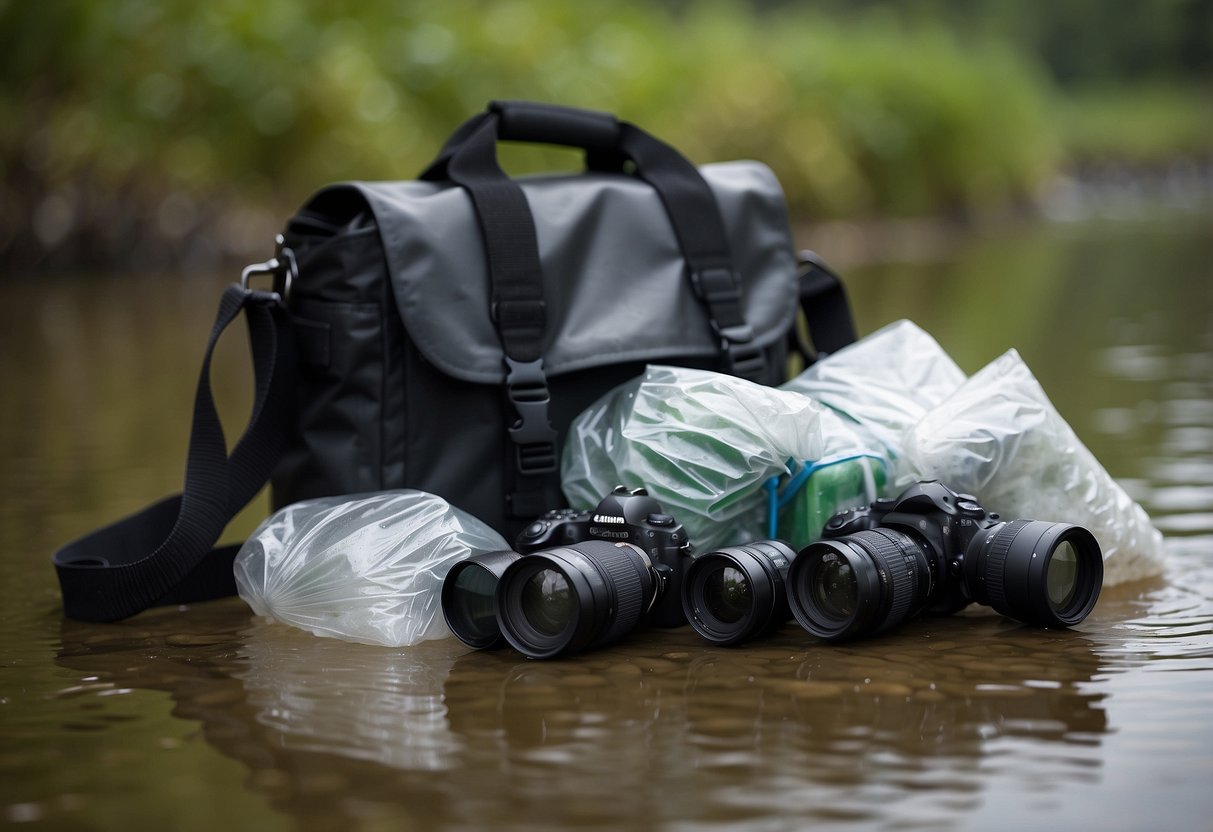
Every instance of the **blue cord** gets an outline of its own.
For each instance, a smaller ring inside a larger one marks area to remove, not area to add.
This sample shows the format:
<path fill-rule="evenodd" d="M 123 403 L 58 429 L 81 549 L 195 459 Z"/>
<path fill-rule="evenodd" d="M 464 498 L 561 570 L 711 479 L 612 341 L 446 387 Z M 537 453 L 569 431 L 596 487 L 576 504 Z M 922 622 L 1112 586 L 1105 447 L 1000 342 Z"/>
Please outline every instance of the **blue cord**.
<path fill-rule="evenodd" d="M 770 538 L 777 538 L 778 511 L 793 500 L 813 474 L 826 467 L 862 458 L 874 459 L 884 465 L 884 459 L 874 454 L 855 454 L 815 462 L 807 460 L 800 462 L 790 458 L 787 464 L 790 469 L 799 467 L 798 471 L 788 479 L 781 489 L 779 485 L 780 475 L 772 476 L 765 481 L 763 487 L 768 493 L 768 530 Z"/>
<path fill-rule="evenodd" d="M 774 539 L 776 537 L 778 505 L 778 486 L 780 477 L 776 475 L 768 478 L 764 483 L 764 488 L 768 493 L 768 538 Z"/>

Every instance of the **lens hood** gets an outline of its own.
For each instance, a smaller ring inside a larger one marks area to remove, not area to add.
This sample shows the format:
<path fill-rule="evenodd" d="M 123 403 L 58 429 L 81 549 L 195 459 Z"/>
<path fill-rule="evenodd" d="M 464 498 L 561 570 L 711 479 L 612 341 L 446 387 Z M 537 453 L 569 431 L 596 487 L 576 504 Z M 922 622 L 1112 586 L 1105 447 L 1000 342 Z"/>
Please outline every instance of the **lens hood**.
<path fill-rule="evenodd" d="M 441 604 L 443 616 L 451 632 L 464 643 L 476 649 L 492 649 L 502 646 L 504 642 L 495 611 L 495 596 L 499 580 L 508 566 L 521 556 L 510 549 L 477 555 L 457 563 L 447 573 L 441 588 Z"/>

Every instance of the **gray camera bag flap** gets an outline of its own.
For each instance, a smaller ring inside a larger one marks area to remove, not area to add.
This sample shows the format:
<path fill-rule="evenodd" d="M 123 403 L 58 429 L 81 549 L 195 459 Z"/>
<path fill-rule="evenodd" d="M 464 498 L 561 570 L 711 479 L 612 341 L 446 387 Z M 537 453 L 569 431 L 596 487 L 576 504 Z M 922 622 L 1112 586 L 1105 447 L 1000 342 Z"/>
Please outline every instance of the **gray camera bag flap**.
<path fill-rule="evenodd" d="M 789 348 L 811 362 L 816 354 L 795 332 L 797 308 L 804 309 L 817 352 L 830 352 L 855 339 L 841 282 L 820 263 L 798 265 L 780 185 L 769 169 L 755 161 L 693 166 L 666 144 L 609 114 L 524 102 L 497 102 L 459 128 L 418 181 L 340 184 L 321 189 L 289 222 L 274 259 L 245 271 L 246 305 L 284 303 L 291 323 L 290 421 L 271 444 L 246 435 L 235 451 L 261 444 L 269 448 L 252 471 L 226 472 L 244 481 L 240 497 L 273 461 L 273 506 L 324 496 L 409 487 L 439 495 L 509 536 L 541 512 L 564 504 L 558 476 L 561 441 L 572 419 L 601 395 L 656 362 L 719 370 L 769 385 L 784 382 Z M 535 141 L 585 149 L 586 172 L 510 179 L 498 167 L 494 151 L 499 140 Z M 281 355 L 259 355 L 253 343 L 259 373 L 282 385 Z M 246 284 L 260 272 L 272 275 L 274 292 L 250 292 Z M 212 502 L 224 504 L 207 525 L 207 535 L 232 502 L 218 494 Z M 181 578 L 178 569 L 142 594 L 148 595 Z M 161 522 L 166 533 L 174 526 L 169 508 Z M 195 505 L 187 482 L 183 511 Z"/>

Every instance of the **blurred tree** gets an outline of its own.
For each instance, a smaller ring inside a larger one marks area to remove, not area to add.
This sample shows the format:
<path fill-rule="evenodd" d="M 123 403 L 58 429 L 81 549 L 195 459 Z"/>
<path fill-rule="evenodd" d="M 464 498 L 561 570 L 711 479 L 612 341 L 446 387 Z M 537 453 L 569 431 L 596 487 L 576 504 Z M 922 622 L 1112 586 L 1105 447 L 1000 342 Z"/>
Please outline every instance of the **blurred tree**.
<path fill-rule="evenodd" d="M 825 1 L 809 9 L 790 3 L 516 0 L 366 0 L 355 7 L 312 0 L 213 0 L 209 3 L 69 0 L 47 3 L 0 0 L 0 262 L 43 265 L 159 263 L 174 257 L 209 266 L 225 255 L 259 253 L 277 224 L 308 192 L 333 179 L 413 177 L 457 124 L 492 98 L 532 98 L 614 111 L 668 139 L 698 162 L 749 156 L 768 161 L 782 179 L 794 212 L 815 218 L 944 212 L 964 216 L 1028 198 L 1065 160 L 1067 130 L 1103 137 L 1107 131 L 1057 116 L 1056 79 L 1194 76 L 1209 65 L 1208 19 L 1213 0 L 1165 0 L 1115 16 L 1096 0 L 1060 0 L 1045 7 L 1002 0 L 920 0 L 910 3 Z M 1173 112 L 1191 110 L 1182 96 L 1178 108 L 1162 98 L 1158 118 L 1136 152 L 1166 154 Z M 547 150 L 509 149 L 505 157 L 513 171 L 576 163 L 572 156 Z M 1189 142 L 1210 120 L 1203 114 L 1174 127 Z"/>
<path fill-rule="evenodd" d="M 1026 3 L 1019 0 L 816 0 L 813 8 L 835 19 L 856 19 L 879 13 L 910 21 L 935 21 L 957 30 L 1000 39 L 1039 59 L 1051 77 L 1064 86 L 1107 85 L 1118 82 L 1175 81 L 1206 84 L 1213 80 L 1213 0 L 1156 0 L 1146 3 L 1112 2 L 1105 0 L 1054 0 L 1048 3 Z M 752 7 L 762 13 L 803 5 L 793 0 L 751 0 Z"/>

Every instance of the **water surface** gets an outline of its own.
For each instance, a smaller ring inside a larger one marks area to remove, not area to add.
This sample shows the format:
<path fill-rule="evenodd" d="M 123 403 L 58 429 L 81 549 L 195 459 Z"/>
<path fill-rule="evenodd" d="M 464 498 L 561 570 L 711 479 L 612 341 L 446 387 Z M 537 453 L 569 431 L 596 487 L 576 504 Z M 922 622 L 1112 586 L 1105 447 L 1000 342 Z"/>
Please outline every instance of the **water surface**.
<path fill-rule="evenodd" d="M 0 811 L 9 823 L 72 829 L 180 828 L 334 829 L 842 829 L 1208 828 L 1213 812 L 1213 447 L 1213 228 L 1189 223 L 1058 226 L 1017 230 L 966 242 L 935 260 L 854 268 L 847 274 L 862 333 L 905 315 L 931 332 L 968 372 L 1015 346 L 1087 445 L 1150 512 L 1168 539 L 1169 565 L 1161 578 L 1106 589 L 1093 616 L 1072 631 L 1034 631 L 977 608 L 951 618 L 914 621 L 886 637 L 845 647 L 824 646 L 790 624 L 770 638 L 736 649 L 709 648 L 688 629 L 643 634 L 608 650 L 561 662 L 531 663 L 510 652 L 472 653 L 451 640 L 400 651 L 344 644 L 253 619 L 239 599 L 151 611 L 116 626 L 64 621 L 48 556 L 55 545 L 178 488 L 196 367 L 222 280 L 151 278 L 10 279 L 0 287 L 0 588 Z M 240 339 L 232 339 L 216 367 L 223 408 L 237 420 L 247 404 Z M 239 520 L 232 534 L 246 534 L 268 507 L 263 498 Z"/>

